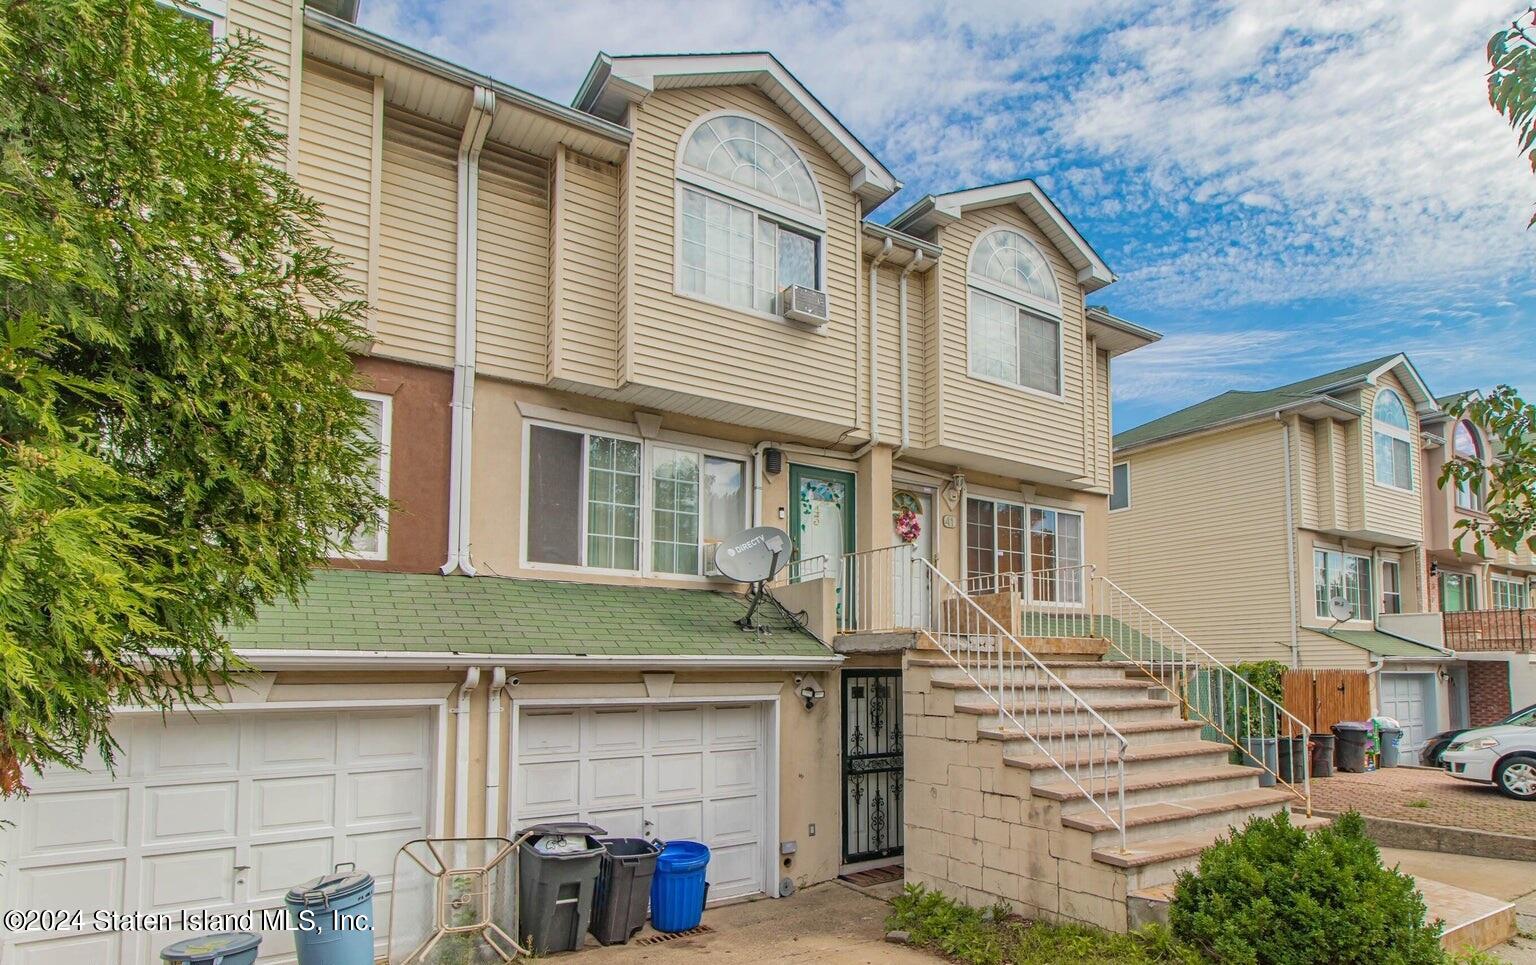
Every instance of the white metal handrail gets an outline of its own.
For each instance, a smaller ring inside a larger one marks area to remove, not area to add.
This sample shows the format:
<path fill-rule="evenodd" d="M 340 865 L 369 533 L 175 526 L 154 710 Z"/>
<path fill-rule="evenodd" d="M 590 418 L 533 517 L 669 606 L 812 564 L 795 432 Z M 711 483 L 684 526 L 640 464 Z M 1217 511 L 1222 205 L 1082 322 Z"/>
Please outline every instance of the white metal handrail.
<path fill-rule="evenodd" d="M 1113 648 L 1177 698 L 1192 718 L 1200 720 L 1244 754 L 1245 762 L 1262 769 L 1305 802 L 1306 814 L 1312 814 L 1309 753 L 1311 729 L 1269 696 L 1145 606 L 1108 578 L 1094 573 L 1089 585 L 1094 589 L 1088 602 L 1098 635 L 1108 640 Z M 1284 739 L 1291 767 L 1282 769 L 1277 759 Z M 1271 760 L 1269 747 L 1275 747 L 1275 760 Z"/>
<path fill-rule="evenodd" d="M 926 575 L 924 582 L 938 589 L 929 626 L 921 629 L 997 707 L 1000 728 L 1017 730 L 1119 831 L 1121 850 L 1125 849 L 1125 753 L 1129 742 L 1100 714 L 973 599 L 924 559 L 915 559 L 911 565 Z"/>
<path fill-rule="evenodd" d="M 916 549 L 912 543 L 899 544 L 846 554 L 842 557 L 839 570 L 838 632 L 881 632 L 924 629 L 933 600 L 932 583 L 926 579 L 926 571 L 915 567 Z"/>

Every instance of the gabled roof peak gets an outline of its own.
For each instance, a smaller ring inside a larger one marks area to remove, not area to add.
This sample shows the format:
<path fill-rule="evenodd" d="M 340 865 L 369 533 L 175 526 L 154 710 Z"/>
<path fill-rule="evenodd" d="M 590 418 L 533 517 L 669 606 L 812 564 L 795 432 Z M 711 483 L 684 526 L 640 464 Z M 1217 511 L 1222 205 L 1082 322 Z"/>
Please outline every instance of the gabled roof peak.
<path fill-rule="evenodd" d="M 629 55 L 599 53 L 573 100 L 572 107 L 612 122 L 619 122 L 630 105 L 641 102 L 655 90 L 690 86 L 745 85 L 759 89 L 807 131 L 849 175 L 851 189 L 865 201 L 865 211 L 871 210 L 902 188 L 899 181 L 773 54 L 763 51 L 706 53 Z"/>

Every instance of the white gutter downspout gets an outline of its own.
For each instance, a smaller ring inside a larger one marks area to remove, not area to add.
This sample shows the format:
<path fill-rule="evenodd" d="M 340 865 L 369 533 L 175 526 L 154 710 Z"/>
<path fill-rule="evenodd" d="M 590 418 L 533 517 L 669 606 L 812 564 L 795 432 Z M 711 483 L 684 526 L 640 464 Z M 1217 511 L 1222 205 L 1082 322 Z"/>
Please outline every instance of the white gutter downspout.
<path fill-rule="evenodd" d="M 1283 432 L 1285 481 L 1284 498 L 1286 524 L 1287 574 L 1290 598 L 1290 634 L 1293 670 L 1301 667 L 1299 630 L 1298 587 L 1296 548 L 1296 533 L 1294 512 L 1290 424 L 1279 411 L 1274 417 L 1281 422 Z"/>
<path fill-rule="evenodd" d="M 454 709 L 456 739 L 454 836 L 465 837 L 470 835 L 468 824 L 469 800 L 470 742 L 469 723 L 471 695 L 478 686 L 481 672 L 479 667 L 470 667 L 466 672 L 465 678 L 459 689 L 456 705 Z"/>
<path fill-rule="evenodd" d="M 494 668 L 489 691 L 487 734 L 485 813 L 484 834 L 487 838 L 499 836 L 499 828 L 501 754 L 502 694 L 507 685 L 506 668 L 498 666 Z"/>
<path fill-rule="evenodd" d="M 920 267 L 926 257 L 921 250 L 914 252 L 913 258 L 900 274 L 899 289 L 899 385 L 901 422 L 900 427 L 900 446 L 897 456 L 910 446 L 908 355 L 908 276 Z"/>
<path fill-rule="evenodd" d="M 476 575 L 470 559 L 470 491 L 476 351 L 476 303 L 478 228 L 478 166 L 480 153 L 494 117 L 496 96 L 487 88 L 476 85 L 461 141 L 458 160 L 455 350 L 451 432 L 449 528 L 447 558 L 440 571 L 445 574 Z"/>
<path fill-rule="evenodd" d="M 872 260 L 869 272 L 869 289 L 870 405 L 870 440 L 849 457 L 858 460 L 880 442 L 879 419 L 879 391 L 878 368 L 879 363 L 878 304 L 878 268 L 888 258 L 893 246 L 892 239 L 886 238 L 879 253 Z"/>

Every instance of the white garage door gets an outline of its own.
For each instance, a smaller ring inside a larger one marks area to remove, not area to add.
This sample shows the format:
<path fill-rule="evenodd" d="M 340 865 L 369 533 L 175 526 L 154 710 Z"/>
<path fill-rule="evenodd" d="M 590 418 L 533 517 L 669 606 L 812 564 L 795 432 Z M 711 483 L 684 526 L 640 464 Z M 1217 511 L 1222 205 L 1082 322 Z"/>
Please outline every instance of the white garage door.
<path fill-rule="evenodd" d="M 700 840 L 713 852 L 707 874 L 711 902 L 764 892 L 766 774 L 764 705 L 750 704 L 621 706 L 576 708 L 526 708 L 521 712 L 516 747 L 515 798 L 517 811 L 512 830 L 551 820 L 579 820 L 593 823 L 613 835 Z"/>
<path fill-rule="evenodd" d="M 1388 673 L 1381 676 L 1382 714 L 1398 720 L 1404 731 L 1400 747 L 1403 759 L 1410 763 L 1416 763 L 1418 753 L 1432 733 L 1430 717 L 1434 710 L 1432 697 L 1435 675 L 1424 673 Z"/>
<path fill-rule="evenodd" d="M 85 909 L 87 922 L 97 909 L 152 913 L 199 909 L 221 914 L 279 906 L 288 888 L 330 870 L 336 862 L 352 861 L 376 876 L 387 893 L 395 852 L 402 843 L 426 833 L 432 784 L 432 727 L 426 711 L 210 713 L 172 718 L 168 726 L 155 714 L 126 718 L 114 731 L 122 746 L 115 777 L 104 773 L 53 772 L 33 781 L 33 794 L 4 813 L 16 827 L 0 833 L 0 893 L 6 908 Z M 7 965 L 153 964 L 161 947 L 190 933 L 170 931 L 4 936 L 0 957 Z M 293 962 L 293 943 L 286 932 L 264 932 L 262 962 Z M 376 901 L 379 940 L 387 939 L 388 896 Z"/>

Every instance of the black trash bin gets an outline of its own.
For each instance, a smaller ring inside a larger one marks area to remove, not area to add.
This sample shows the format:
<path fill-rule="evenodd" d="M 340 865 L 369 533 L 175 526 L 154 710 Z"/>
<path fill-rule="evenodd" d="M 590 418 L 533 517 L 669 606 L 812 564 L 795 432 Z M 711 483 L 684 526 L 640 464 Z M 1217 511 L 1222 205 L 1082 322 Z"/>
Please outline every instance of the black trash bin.
<path fill-rule="evenodd" d="M 559 822 L 532 826 L 519 832 L 522 841 L 518 857 L 519 872 L 518 912 L 520 940 L 526 940 L 535 954 L 574 950 L 580 947 L 588 930 L 596 883 L 605 847 L 595 837 L 604 833 L 603 829 L 584 823 Z"/>
<path fill-rule="evenodd" d="M 1307 758 L 1308 752 L 1306 739 L 1302 737 L 1279 737 L 1278 742 L 1277 767 L 1279 779 L 1288 783 L 1300 785 L 1306 777 Z"/>
<path fill-rule="evenodd" d="M 641 838 L 603 838 L 602 843 L 605 849 L 601 861 L 590 927 L 591 934 L 603 945 L 626 943 L 646 922 L 651 884 L 661 847 L 657 843 Z"/>
<path fill-rule="evenodd" d="M 1311 776 L 1315 778 L 1326 778 L 1334 775 L 1335 737 L 1331 734 L 1315 733 L 1312 735 L 1311 756 Z"/>
<path fill-rule="evenodd" d="M 1370 724 L 1357 721 L 1341 721 L 1331 728 L 1336 739 L 1336 766 L 1339 771 L 1354 773 L 1364 773 L 1367 768 L 1367 752 L 1372 742 L 1372 729 Z"/>

